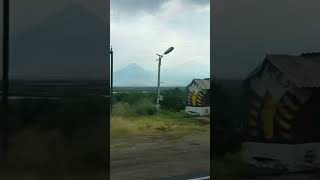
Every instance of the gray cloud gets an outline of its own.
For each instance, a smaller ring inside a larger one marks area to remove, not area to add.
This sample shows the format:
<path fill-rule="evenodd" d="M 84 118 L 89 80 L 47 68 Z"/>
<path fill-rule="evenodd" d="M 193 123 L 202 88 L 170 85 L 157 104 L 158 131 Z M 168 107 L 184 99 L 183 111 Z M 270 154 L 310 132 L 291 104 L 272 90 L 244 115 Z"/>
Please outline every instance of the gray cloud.
<path fill-rule="evenodd" d="M 195 62 L 207 65 L 209 71 L 210 51 L 210 36 L 209 27 L 210 9 L 202 3 L 196 4 L 190 0 L 169 0 L 166 4 L 150 5 L 162 9 L 150 15 L 150 13 L 137 13 L 147 7 L 145 5 L 134 10 L 136 14 L 129 16 L 123 9 L 117 11 L 111 19 L 111 42 L 115 51 L 115 59 L 118 59 L 115 63 L 115 69 L 120 69 L 130 63 L 137 63 L 147 69 L 154 70 L 158 67 L 154 60 L 157 53 L 165 51 L 169 46 L 175 46 L 174 52 L 168 56 L 169 60 L 163 63 L 163 68 L 171 68 L 189 62 Z M 147 1 L 150 3 L 154 1 Z M 116 2 L 117 0 L 111 1 Z"/>
<path fill-rule="evenodd" d="M 158 10 L 162 4 L 168 1 L 169 0 L 113 0 L 109 3 L 111 3 L 111 9 L 116 10 L 120 10 L 124 12 L 127 11 L 127 13 L 135 13 L 142 10 L 148 12 L 152 12 Z"/>
<path fill-rule="evenodd" d="M 82 0 L 74 1 L 57 0 L 53 1 L 49 0 L 31 0 L 27 2 L 22 0 L 11 0 L 11 15 L 10 19 L 11 23 L 10 50 L 10 74 L 11 78 L 35 79 L 48 78 L 65 78 L 70 79 L 83 78 L 96 78 L 104 79 L 107 77 L 106 66 L 106 60 L 108 56 L 106 52 L 107 36 L 108 32 L 107 29 L 106 20 L 99 17 L 100 9 L 96 8 L 98 4 L 103 5 L 102 0 L 86 1 Z M 0 12 L 2 15 L 2 8 Z"/>
<path fill-rule="evenodd" d="M 65 8 L 69 6 L 80 4 L 87 9 L 101 17 L 106 17 L 106 5 L 107 1 L 103 0 L 67 0 L 69 1 L 63 0 L 27 0 L 29 1 L 23 0 L 10 0 L 11 18 L 11 32 L 21 32 L 25 31 L 31 27 L 46 20 L 50 16 L 60 12 Z M 0 17 L 2 22 L 2 0 L 0 6 Z"/>
<path fill-rule="evenodd" d="M 194 4 L 205 5 L 209 4 L 210 2 L 210 0 L 186 0 L 184 1 L 188 1 Z"/>
<path fill-rule="evenodd" d="M 161 5 L 162 5 L 167 2 L 173 0 L 112 0 L 111 3 L 111 9 L 115 10 L 116 11 L 123 11 L 121 12 L 127 11 L 128 14 L 136 13 L 140 11 L 144 11 L 148 13 L 153 13 L 160 9 Z M 184 0 L 183 2 L 190 4 L 201 5 L 206 5 L 211 1 L 209 0 Z"/>
<path fill-rule="evenodd" d="M 317 39 L 319 38 L 320 24 L 316 23 L 320 16 L 318 9 L 320 2 L 315 0 L 302 1 L 298 0 L 284 0 L 280 1 L 274 0 L 265 1 L 245 0 L 240 1 L 236 0 L 214 0 L 214 24 L 213 28 L 214 36 L 214 70 L 217 76 L 232 77 L 246 76 L 255 66 L 261 62 L 267 53 L 284 54 L 299 54 L 305 52 L 316 51 L 320 51 L 320 43 Z"/>

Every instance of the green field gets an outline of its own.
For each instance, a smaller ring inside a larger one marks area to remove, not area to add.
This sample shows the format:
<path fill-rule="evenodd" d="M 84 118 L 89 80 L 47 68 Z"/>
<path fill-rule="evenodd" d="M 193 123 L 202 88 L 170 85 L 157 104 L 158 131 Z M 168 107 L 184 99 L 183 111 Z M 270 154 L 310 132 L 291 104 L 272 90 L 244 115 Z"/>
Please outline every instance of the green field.
<path fill-rule="evenodd" d="M 39 99 L 23 99 L 10 101 L 9 108 L 9 147 L 8 162 L 6 166 L 1 168 L 0 174 L 6 175 L 9 171 L 13 174 L 31 174 L 34 176 L 47 176 L 51 175 L 62 176 L 70 176 L 94 174 L 100 173 L 105 171 L 105 165 L 107 157 L 106 130 L 106 102 L 103 98 L 97 97 L 84 97 L 80 98 L 66 98 L 57 100 Z M 5 113 L 1 111 L 1 114 Z"/>
<path fill-rule="evenodd" d="M 156 93 L 149 88 L 130 88 L 129 92 L 127 87 L 123 89 L 118 89 L 121 93 L 113 94 L 113 101 L 111 121 L 111 139 L 120 136 L 130 135 L 140 133 L 152 133 L 167 132 L 167 134 L 178 135 L 186 134 L 189 132 L 201 130 L 201 123 L 184 113 L 185 101 L 186 98 L 185 93 L 185 89 L 173 88 L 168 88 L 163 90 L 164 99 L 161 103 L 162 107 L 161 111 L 157 114 L 155 105 L 156 99 Z"/>

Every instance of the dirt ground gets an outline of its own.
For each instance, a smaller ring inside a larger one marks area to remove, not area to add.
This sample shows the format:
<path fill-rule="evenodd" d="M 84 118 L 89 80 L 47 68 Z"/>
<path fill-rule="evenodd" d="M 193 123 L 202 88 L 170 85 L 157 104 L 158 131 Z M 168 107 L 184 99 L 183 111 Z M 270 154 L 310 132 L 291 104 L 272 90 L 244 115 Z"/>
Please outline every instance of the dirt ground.
<path fill-rule="evenodd" d="M 262 177 L 251 179 L 254 180 L 319 180 L 320 178 L 320 177 L 316 177 L 315 175 L 309 174 L 294 174 L 290 175 L 274 176 L 266 177 Z M 250 179 L 245 179 L 248 180 Z M 244 178 L 243 180 L 245 180 Z"/>
<path fill-rule="evenodd" d="M 170 177 L 202 172 L 206 172 L 210 175 L 210 131 L 208 125 L 208 130 L 204 132 L 195 134 L 191 134 L 180 139 L 173 139 L 163 134 L 142 134 L 134 136 L 112 139 L 111 146 L 111 180 L 138 180 L 152 180 L 164 177 Z M 240 180 L 320 180 L 320 178 L 312 174 L 290 174 L 292 175 L 270 176 L 263 176 L 255 178 L 245 179 Z"/>
<path fill-rule="evenodd" d="M 173 139 L 163 134 L 158 134 L 154 135 L 143 134 L 131 137 L 113 139 L 111 145 L 111 180 L 128 180 L 128 176 L 132 180 L 146 180 L 155 179 L 161 177 L 166 177 L 182 175 L 197 172 L 210 172 L 210 136 L 209 125 L 208 130 L 205 132 L 189 135 L 179 139 Z"/>

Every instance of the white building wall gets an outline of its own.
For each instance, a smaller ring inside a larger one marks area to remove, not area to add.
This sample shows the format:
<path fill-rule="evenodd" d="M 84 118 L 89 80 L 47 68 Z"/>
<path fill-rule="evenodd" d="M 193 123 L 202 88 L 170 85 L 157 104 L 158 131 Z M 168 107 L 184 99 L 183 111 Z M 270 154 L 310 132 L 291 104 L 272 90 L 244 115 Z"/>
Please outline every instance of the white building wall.
<path fill-rule="evenodd" d="M 186 106 L 186 110 L 185 108 L 186 113 L 190 114 L 191 115 L 197 115 L 202 116 L 211 114 L 210 113 L 210 107 L 200 107 Z"/>
<path fill-rule="evenodd" d="M 292 172 L 296 172 L 314 169 L 320 167 L 320 143 L 291 144 L 262 143 L 250 142 L 246 142 L 242 144 L 242 156 L 244 161 L 250 164 L 254 165 L 258 167 L 273 168 L 285 168 Z M 259 161 L 254 158 L 261 158 L 270 159 L 270 161 Z M 308 152 L 310 156 L 312 157 L 307 157 Z M 307 161 L 311 159 L 311 161 Z"/>

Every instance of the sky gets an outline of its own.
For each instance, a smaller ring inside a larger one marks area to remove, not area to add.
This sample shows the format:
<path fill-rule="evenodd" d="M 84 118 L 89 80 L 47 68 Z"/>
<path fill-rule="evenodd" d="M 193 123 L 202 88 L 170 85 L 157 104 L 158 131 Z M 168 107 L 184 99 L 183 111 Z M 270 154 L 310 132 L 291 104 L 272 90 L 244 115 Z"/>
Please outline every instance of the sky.
<path fill-rule="evenodd" d="M 266 0 L 262 1 L 250 0 L 214 0 L 213 21 L 213 61 L 214 75 L 218 77 L 231 78 L 243 78 L 259 64 L 262 62 L 266 54 L 287 54 L 298 55 L 304 52 L 320 52 L 320 43 L 319 39 L 320 25 L 318 22 L 320 15 L 318 8 L 320 5 L 320 1 L 316 0 Z"/>
<path fill-rule="evenodd" d="M 213 18 L 213 35 L 211 44 L 213 48 L 213 62 L 214 72 L 215 77 L 234 78 L 244 77 L 258 65 L 262 62 L 266 54 L 300 54 L 304 52 L 319 52 L 320 42 L 318 38 L 320 30 L 320 24 L 317 23 L 320 16 L 318 9 L 320 1 L 316 0 L 270 0 L 266 1 L 246 0 L 213 0 L 213 17 L 210 17 L 210 11 L 208 0 L 111 0 L 111 41 L 115 54 L 115 70 L 119 69 L 134 61 L 147 69 L 156 70 L 156 53 L 163 53 L 169 46 L 174 46 L 175 50 L 164 58 L 162 67 L 178 66 L 186 62 L 195 61 L 209 65 L 210 51 L 210 25 L 209 20 Z M 22 34 L 43 23 L 47 18 L 60 12 L 69 5 L 80 5 L 104 21 L 107 16 L 105 10 L 106 0 L 54 0 L 11 0 L 12 6 L 11 31 L 18 34 Z M 0 23 L 2 20 L 2 13 L 0 13 Z"/>
<path fill-rule="evenodd" d="M 107 5 L 105 0 L 66 0 L 30 0 L 26 1 L 22 0 L 10 0 L 11 9 L 10 18 L 10 78 L 29 79 L 101 79 L 106 79 L 108 74 L 107 69 L 108 49 L 107 32 L 108 22 Z M 2 7 L 0 10 L 0 16 L 2 16 Z"/>
<path fill-rule="evenodd" d="M 53 0 L 55 1 L 49 0 L 27 0 L 29 1 L 21 0 L 10 0 L 11 12 L 11 32 L 17 32 L 22 33 L 33 27 L 38 24 L 43 22 L 50 16 L 55 14 L 62 10 L 68 6 L 73 5 L 81 5 L 89 10 L 94 13 L 102 17 L 105 16 L 106 11 L 105 10 L 106 4 L 106 0 L 89 0 L 91 1 L 83 0 Z M 2 0 L 0 6 L 0 17 L 2 22 Z"/>
<path fill-rule="evenodd" d="M 181 64 L 193 62 L 197 62 L 201 64 L 207 64 L 209 70 L 210 58 L 210 7 L 209 0 L 111 0 L 111 8 L 110 27 L 111 43 L 114 50 L 115 70 L 120 69 L 131 63 L 136 63 L 148 70 L 157 70 L 157 53 L 161 54 L 172 45 L 175 49 L 163 59 L 163 68 L 177 67 Z"/>

